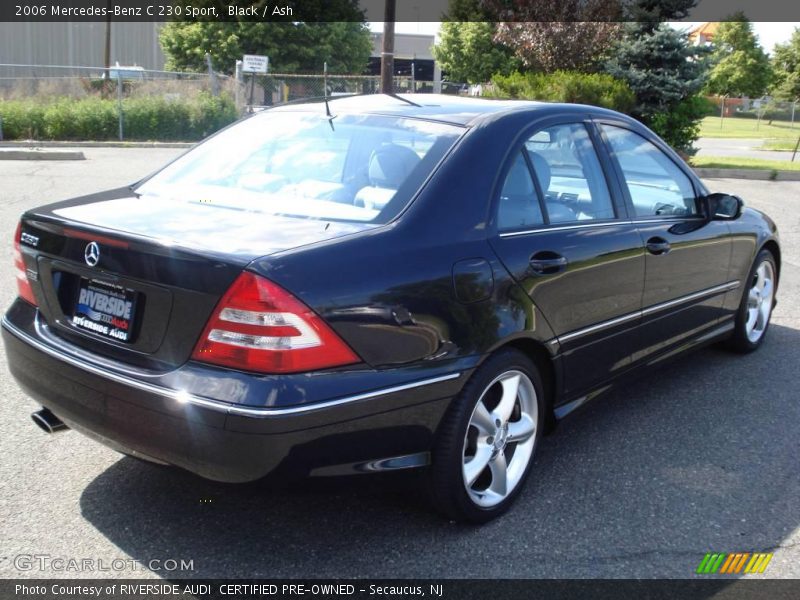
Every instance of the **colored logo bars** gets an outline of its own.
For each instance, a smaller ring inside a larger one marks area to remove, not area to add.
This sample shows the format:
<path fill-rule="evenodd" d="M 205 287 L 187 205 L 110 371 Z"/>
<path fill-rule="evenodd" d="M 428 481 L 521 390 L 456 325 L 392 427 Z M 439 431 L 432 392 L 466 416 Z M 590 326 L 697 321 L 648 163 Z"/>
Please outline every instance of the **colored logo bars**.
<path fill-rule="evenodd" d="M 763 573 L 766 569 L 773 556 L 773 553 L 706 553 L 696 570 L 696 574 L 740 574 Z"/>

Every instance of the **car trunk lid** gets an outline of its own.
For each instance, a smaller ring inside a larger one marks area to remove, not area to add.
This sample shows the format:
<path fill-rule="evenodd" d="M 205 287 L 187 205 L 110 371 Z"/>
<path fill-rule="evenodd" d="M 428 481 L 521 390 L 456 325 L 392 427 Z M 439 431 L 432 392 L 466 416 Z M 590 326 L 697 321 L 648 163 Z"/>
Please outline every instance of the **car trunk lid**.
<path fill-rule="evenodd" d="M 292 218 L 263 213 L 136 195 L 127 188 L 47 206 L 25 214 L 22 227 L 28 241 L 22 244 L 28 268 L 35 264 L 37 294 L 41 311 L 52 333 L 80 347 L 126 363 L 155 370 L 168 370 L 186 361 L 216 304 L 239 274 L 255 258 L 363 231 L 375 225 Z"/>

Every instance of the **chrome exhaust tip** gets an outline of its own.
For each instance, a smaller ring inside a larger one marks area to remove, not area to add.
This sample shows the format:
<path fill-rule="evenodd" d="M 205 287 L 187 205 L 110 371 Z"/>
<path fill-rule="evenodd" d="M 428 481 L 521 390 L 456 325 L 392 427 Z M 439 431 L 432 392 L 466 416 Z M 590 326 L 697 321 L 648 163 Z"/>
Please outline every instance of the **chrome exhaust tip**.
<path fill-rule="evenodd" d="M 52 413 L 49 409 L 44 408 L 36 412 L 32 413 L 31 417 L 35 424 L 47 433 L 51 434 L 67 430 L 68 426 L 61 421 L 57 416 Z"/>

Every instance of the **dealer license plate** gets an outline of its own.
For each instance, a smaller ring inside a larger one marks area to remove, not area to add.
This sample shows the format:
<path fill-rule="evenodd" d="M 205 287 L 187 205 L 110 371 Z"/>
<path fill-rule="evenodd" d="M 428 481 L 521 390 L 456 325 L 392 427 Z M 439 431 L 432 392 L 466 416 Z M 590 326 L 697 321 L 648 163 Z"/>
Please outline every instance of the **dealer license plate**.
<path fill-rule="evenodd" d="M 92 279 L 81 278 L 78 297 L 71 321 L 74 326 L 80 329 L 89 331 L 103 337 L 125 342 L 131 342 L 134 322 L 137 292 L 133 290 L 113 284 Z"/>

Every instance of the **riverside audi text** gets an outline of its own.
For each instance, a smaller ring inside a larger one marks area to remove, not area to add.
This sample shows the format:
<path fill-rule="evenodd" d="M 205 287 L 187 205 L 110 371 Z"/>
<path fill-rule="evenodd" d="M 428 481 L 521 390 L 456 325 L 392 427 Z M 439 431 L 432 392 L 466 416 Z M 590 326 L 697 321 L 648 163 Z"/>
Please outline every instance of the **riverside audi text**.
<path fill-rule="evenodd" d="M 719 341 L 738 352 L 755 351 L 765 340 L 779 282 L 781 255 L 775 223 L 731 193 L 711 193 L 675 152 L 639 122 L 615 112 L 589 106 L 422 95 L 360 96 L 279 107 L 259 112 L 213 136 L 148 178 L 125 187 L 43 206 L 23 214 L 14 238 L 18 296 L 1 324 L 10 370 L 23 390 L 42 405 L 33 420 L 47 432 L 73 429 L 136 458 L 179 467 L 216 481 L 243 482 L 265 477 L 326 476 L 420 468 L 433 505 L 450 518 L 482 523 L 505 511 L 521 491 L 542 434 L 556 422 L 635 371 L 656 366 L 686 350 Z"/>

